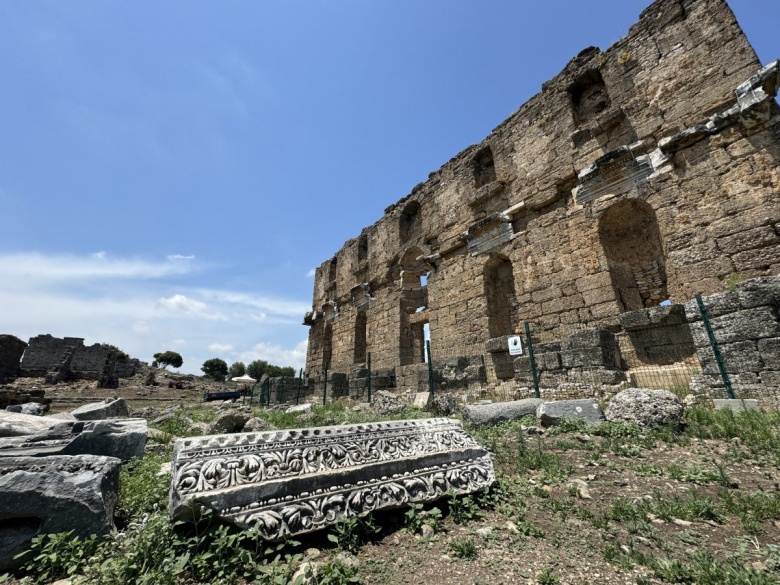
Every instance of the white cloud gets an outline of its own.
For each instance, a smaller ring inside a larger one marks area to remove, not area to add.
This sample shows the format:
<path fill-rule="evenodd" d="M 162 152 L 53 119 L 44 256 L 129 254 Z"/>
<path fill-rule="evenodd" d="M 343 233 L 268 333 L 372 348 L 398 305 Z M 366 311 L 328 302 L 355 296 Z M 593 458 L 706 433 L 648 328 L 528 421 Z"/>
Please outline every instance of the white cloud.
<path fill-rule="evenodd" d="M 87 344 L 107 342 L 144 361 L 151 361 L 154 353 L 186 346 L 186 357 L 181 372 L 200 374 L 200 365 L 215 354 L 230 355 L 238 359 L 241 354 L 254 355 L 278 365 L 304 366 L 305 344 L 301 348 L 298 341 L 308 333 L 301 323 L 302 315 L 311 308 L 306 303 L 269 294 L 253 294 L 241 291 L 205 288 L 185 284 L 204 272 L 195 272 L 195 261 L 187 259 L 154 261 L 144 259 L 115 257 L 109 250 L 79 256 L 63 254 L 44 255 L 40 253 L 0 254 L 0 274 L 4 274 L 0 288 L 0 306 L 14 309 L 0 312 L 0 332 L 15 335 L 25 340 L 38 334 L 84 337 Z"/>
<path fill-rule="evenodd" d="M 0 255 L 0 272 L 8 279 L 21 278 L 47 282 L 56 282 L 77 281 L 85 279 L 153 279 L 192 272 L 193 268 L 190 263 L 153 261 L 136 258 L 112 258 L 104 250 L 85 257 L 70 255 L 46 255 L 34 252 Z"/>
<path fill-rule="evenodd" d="M 316 269 L 311 269 L 306 273 L 306 277 L 310 278 L 314 278 L 314 277 L 316 273 Z"/>
<path fill-rule="evenodd" d="M 296 301 L 260 295 L 253 295 L 248 293 L 211 289 L 199 289 L 199 293 L 202 297 L 221 304 L 235 305 L 260 310 L 260 312 L 280 316 L 293 318 L 301 320 L 306 311 L 312 310 L 308 304 Z"/>
<path fill-rule="evenodd" d="M 211 320 L 226 320 L 226 317 L 209 309 L 207 304 L 187 297 L 181 294 L 176 294 L 168 298 L 160 298 L 157 303 L 157 306 L 172 314 Z"/>
<path fill-rule="evenodd" d="M 241 352 L 240 356 L 245 363 L 260 359 L 281 367 L 292 366 L 297 370 L 304 367 L 305 363 L 307 347 L 307 340 L 303 340 L 295 345 L 293 349 L 287 349 L 276 344 L 272 344 L 263 342 L 255 344 L 251 349 L 245 352 Z"/>
<path fill-rule="evenodd" d="M 194 260 L 196 256 L 192 255 L 182 255 L 176 254 L 174 255 L 168 255 L 167 258 L 168 260 L 173 262 L 178 261 L 185 261 Z"/>
<path fill-rule="evenodd" d="M 149 324 L 146 320 L 138 320 L 133 322 L 132 326 L 132 330 L 137 333 L 148 333 L 152 330 Z"/>
<path fill-rule="evenodd" d="M 208 347 L 210 351 L 218 353 L 234 353 L 234 347 L 230 344 L 211 343 Z"/>

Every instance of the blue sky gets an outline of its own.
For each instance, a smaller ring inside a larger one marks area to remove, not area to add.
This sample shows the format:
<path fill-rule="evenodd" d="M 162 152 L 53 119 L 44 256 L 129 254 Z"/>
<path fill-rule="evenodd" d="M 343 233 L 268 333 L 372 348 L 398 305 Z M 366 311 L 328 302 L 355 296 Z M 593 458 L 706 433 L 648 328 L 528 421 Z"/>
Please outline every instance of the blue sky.
<path fill-rule="evenodd" d="M 220 1 L 67 1 L 0 2 L 0 218 L 0 331 L 24 338 L 43 333 L 111 343 L 146 361 L 157 351 L 177 350 L 185 357 L 182 371 L 196 373 L 207 358 L 220 357 L 227 361 L 265 359 L 279 365 L 303 366 L 307 329 L 300 322 L 311 304 L 312 270 L 455 154 L 480 140 L 534 94 L 580 50 L 591 45 L 606 48 L 625 34 L 649 2 L 645 0 L 549 0 L 545 2 L 436 0 Z M 732 0 L 731 5 L 764 64 L 780 56 L 776 36 L 780 13 L 778 0 Z"/>

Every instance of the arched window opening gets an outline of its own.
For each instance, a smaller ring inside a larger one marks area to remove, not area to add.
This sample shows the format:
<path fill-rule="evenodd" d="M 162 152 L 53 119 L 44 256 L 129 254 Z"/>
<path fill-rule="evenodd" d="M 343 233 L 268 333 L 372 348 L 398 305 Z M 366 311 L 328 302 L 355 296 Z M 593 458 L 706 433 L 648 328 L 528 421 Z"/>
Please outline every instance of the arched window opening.
<path fill-rule="evenodd" d="M 335 282 L 337 277 L 337 268 L 338 264 L 337 257 L 331 259 L 329 266 L 329 279 L 328 277 L 329 282 Z"/>
<path fill-rule="evenodd" d="M 478 189 L 496 180 L 496 170 L 492 150 L 489 146 L 484 148 L 477 153 L 472 161 L 475 188 Z"/>
<path fill-rule="evenodd" d="M 669 299 L 664 255 L 660 232 L 655 214 L 651 206 L 642 200 L 626 199 L 613 204 L 602 216 L 599 221 L 599 237 L 607 259 L 611 278 L 616 297 L 623 311 L 631 311 L 656 306 Z"/>
<path fill-rule="evenodd" d="M 364 234 L 360 236 L 358 242 L 357 255 L 358 263 L 364 263 L 368 258 L 368 236 Z"/>
<path fill-rule="evenodd" d="M 358 364 L 365 363 L 367 355 L 367 314 L 363 311 L 359 311 L 356 318 L 355 325 L 354 359 L 353 363 Z"/>
<path fill-rule="evenodd" d="M 330 324 L 326 324 L 323 329 L 322 346 L 322 365 L 323 369 L 330 366 L 332 355 L 332 327 Z"/>
<path fill-rule="evenodd" d="M 411 201 L 404 209 L 401 214 L 399 222 L 399 234 L 402 244 L 420 235 L 421 231 L 421 225 L 420 204 L 416 201 Z"/>
<path fill-rule="evenodd" d="M 603 111 L 609 107 L 610 101 L 606 85 L 599 70 L 595 69 L 586 72 L 582 75 L 567 89 L 571 97 L 574 118 L 576 125 L 582 125 L 594 119 Z"/>
<path fill-rule="evenodd" d="M 511 261 L 498 255 L 488 260 L 484 270 L 484 285 L 487 304 L 488 330 L 491 338 L 514 334 L 518 323 L 518 309 L 515 288 L 514 274 Z"/>

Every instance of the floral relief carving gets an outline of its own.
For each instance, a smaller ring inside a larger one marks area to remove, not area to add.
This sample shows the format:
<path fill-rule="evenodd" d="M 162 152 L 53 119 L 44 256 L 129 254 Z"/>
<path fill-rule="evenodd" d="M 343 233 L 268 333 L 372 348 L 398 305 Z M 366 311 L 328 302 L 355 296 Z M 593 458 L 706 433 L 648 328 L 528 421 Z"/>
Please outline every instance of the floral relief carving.
<path fill-rule="evenodd" d="M 494 480 L 491 455 L 467 434 L 458 421 L 446 419 L 428 419 L 257 433 L 196 437 L 179 440 L 175 446 L 170 507 L 172 516 L 183 515 L 190 499 L 217 509 L 222 517 L 242 527 L 255 526 L 265 538 L 273 540 L 326 527 L 342 516 L 361 516 L 378 509 L 398 507 L 411 502 L 429 501 L 441 497 L 447 492 L 468 493 L 489 487 Z"/>

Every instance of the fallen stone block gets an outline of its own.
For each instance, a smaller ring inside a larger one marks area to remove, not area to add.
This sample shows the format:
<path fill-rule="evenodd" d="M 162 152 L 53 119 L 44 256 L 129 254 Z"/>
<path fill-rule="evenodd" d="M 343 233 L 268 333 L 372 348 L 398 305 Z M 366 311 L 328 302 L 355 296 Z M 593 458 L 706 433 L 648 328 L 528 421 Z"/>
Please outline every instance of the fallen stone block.
<path fill-rule="evenodd" d="M 594 398 L 571 400 L 565 400 L 553 402 L 542 402 L 535 413 L 541 425 L 545 427 L 554 426 L 568 419 L 579 419 L 585 421 L 586 425 L 597 424 L 604 421 L 604 416 L 601 408 L 598 402 Z"/>
<path fill-rule="evenodd" d="M 53 420 L 49 417 L 42 417 L 31 415 L 0 410 L 0 437 L 11 437 L 29 435 L 45 430 L 54 426 L 63 421 L 59 420 Z"/>
<path fill-rule="evenodd" d="M 129 411 L 126 402 L 123 398 L 109 398 L 102 402 L 87 404 L 77 408 L 70 413 L 79 420 L 97 420 L 129 416 Z"/>
<path fill-rule="evenodd" d="M 538 407 L 544 401 L 536 398 L 529 398 L 521 400 L 508 402 L 498 403 L 470 405 L 465 405 L 462 409 L 463 418 L 465 422 L 475 425 L 496 424 L 507 421 L 518 420 L 528 415 L 535 415 Z"/>
<path fill-rule="evenodd" d="M 380 414 L 388 414 L 402 410 L 406 407 L 406 402 L 402 399 L 391 392 L 382 390 L 373 393 L 372 405 L 376 412 Z"/>
<path fill-rule="evenodd" d="M 606 411 L 606 420 L 613 422 L 633 423 L 641 427 L 648 427 L 670 425 L 676 426 L 680 424 L 684 408 L 682 400 L 673 393 L 667 390 L 659 389 L 632 388 L 621 391 L 613 397 Z"/>
<path fill-rule="evenodd" d="M 295 405 L 290 407 L 285 410 L 285 413 L 310 414 L 312 410 L 312 403 L 305 403 L 303 404 Z"/>
<path fill-rule="evenodd" d="M 0 458 L 21 457 L 45 457 L 55 455 L 80 455 L 84 454 L 115 457 L 123 461 L 142 456 L 147 437 L 147 424 L 145 419 L 134 419 L 87 421 L 67 421 L 43 416 L 42 420 L 47 421 L 49 426 L 21 435 L 0 438 Z M 14 415 L 18 417 L 41 418 L 30 415 Z"/>
<path fill-rule="evenodd" d="M 193 515 L 189 501 L 212 508 L 224 519 L 244 528 L 255 527 L 265 539 L 275 540 L 328 527 L 343 517 L 363 516 L 376 510 L 400 507 L 409 503 L 434 501 L 450 492 L 465 494 L 484 489 L 494 482 L 492 456 L 466 433 L 458 421 L 439 419 L 410 420 L 180 439 L 175 443 L 169 511 L 173 518 Z"/>
<path fill-rule="evenodd" d="M 90 422 L 84 425 L 80 433 L 74 437 L 62 451 L 62 454 L 74 455 L 81 454 L 88 454 L 114 457 L 126 462 L 135 457 L 143 457 L 148 431 L 146 419 L 124 419 L 122 420 L 105 420 Z"/>
<path fill-rule="evenodd" d="M 28 403 L 7 406 L 5 411 L 38 416 L 43 416 L 47 409 L 46 405 L 35 402 L 26 402 Z"/>
<path fill-rule="evenodd" d="M 714 409 L 729 409 L 735 412 L 740 412 L 750 410 L 759 410 L 758 400 L 754 399 L 713 399 Z"/>
<path fill-rule="evenodd" d="M 12 569 L 24 563 L 27 559 L 14 556 L 28 549 L 32 539 L 39 533 L 59 533 L 74 530 L 76 536 L 102 535 L 113 529 L 113 514 L 117 499 L 120 463 L 119 459 L 87 455 L 74 456 L 57 456 L 42 458 L 17 457 L 0 459 L 0 518 L 0 570 Z"/>
<path fill-rule="evenodd" d="M 424 409 L 428 407 L 431 400 L 431 396 L 430 392 L 416 392 L 413 402 L 413 405 L 418 408 Z"/>
<path fill-rule="evenodd" d="M 236 409 L 229 409 L 217 416 L 208 426 L 207 434 L 212 434 L 235 433 L 241 432 L 248 421 L 252 418 L 251 413 Z"/>

